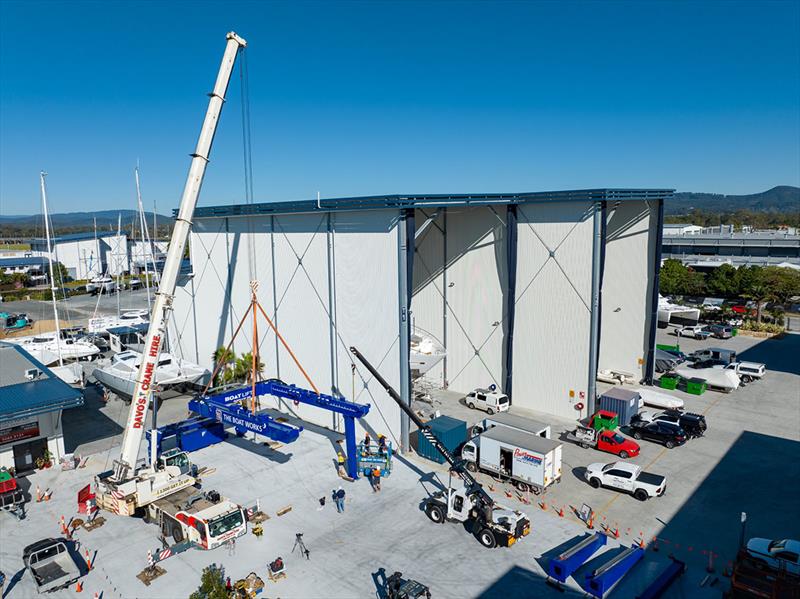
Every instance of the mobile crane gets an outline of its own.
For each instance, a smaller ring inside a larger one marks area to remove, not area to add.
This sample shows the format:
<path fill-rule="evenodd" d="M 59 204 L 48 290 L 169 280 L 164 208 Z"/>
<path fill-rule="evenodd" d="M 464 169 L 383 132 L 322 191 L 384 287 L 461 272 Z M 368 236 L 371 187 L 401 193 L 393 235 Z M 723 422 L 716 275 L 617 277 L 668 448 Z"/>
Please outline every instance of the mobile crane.
<path fill-rule="evenodd" d="M 509 508 L 498 503 L 488 494 L 466 468 L 462 460 L 457 460 L 431 430 L 401 398 L 397 392 L 355 347 L 351 347 L 350 351 L 359 360 L 419 429 L 419 433 L 443 456 L 450 466 L 451 477 L 446 492 L 439 490 L 425 500 L 425 513 L 433 522 L 438 524 L 447 521 L 464 523 L 469 521 L 473 532 L 481 544 L 488 548 L 512 545 L 530 532 L 530 521 L 523 512 Z M 464 487 L 454 487 L 452 483 L 452 473 L 456 474 L 464 483 Z"/>
<path fill-rule="evenodd" d="M 100 507 L 121 515 L 144 515 L 150 511 L 144 508 L 196 484 L 197 480 L 186 466 L 188 459 L 185 454 L 171 455 L 167 460 L 158 460 L 156 451 L 151 452 L 151 464 L 137 468 L 138 455 L 155 382 L 154 375 L 172 306 L 182 260 L 211 148 L 235 61 L 239 51 L 246 47 L 246 40 L 230 31 L 214 88 L 211 93 L 207 110 L 191 163 L 165 261 L 137 376 L 129 413 L 123 436 L 120 458 L 114 462 L 114 469 L 96 476 L 97 502 Z"/>

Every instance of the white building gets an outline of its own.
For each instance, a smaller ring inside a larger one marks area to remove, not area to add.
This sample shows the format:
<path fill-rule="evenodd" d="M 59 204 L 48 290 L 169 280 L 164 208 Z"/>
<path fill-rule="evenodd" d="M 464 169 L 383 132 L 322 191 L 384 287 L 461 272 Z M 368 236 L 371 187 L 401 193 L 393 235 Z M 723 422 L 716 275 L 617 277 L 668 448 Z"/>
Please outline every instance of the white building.
<path fill-rule="evenodd" d="M 520 194 L 389 196 L 197 208 L 190 242 L 193 274 L 179 283 L 170 338 L 184 356 L 210 368 L 213 351 L 228 342 L 249 302 L 249 280 L 259 280 L 258 298 L 319 388 L 373 406 L 363 426 L 400 437 L 400 411 L 358 363 L 354 374 L 349 346 L 357 346 L 404 398 L 409 399 L 409 330 L 412 325 L 436 336 L 447 349 L 447 358 L 426 375 L 436 383 L 464 393 L 493 383 L 511 395 L 513 405 L 569 418 L 585 415 L 592 406 L 597 368 L 635 372 L 645 381 L 653 377 L 663 205 L 671 190 L 587 190 Z M 258 331 L 268 342 L 260 345 L 267 376 L 306 385 L 300 372 L 262 322 Z M 335 417 L 307 406 L 285 406 L 305 419 L 338 429 Z M 235 352 L 251 351 L 248 335 L 238 337 Z"/>
<path fill-rule="evenodd" d="M 680 235 L 695 234 L 703 232 L 703 227 L 697 225 L 681 223 L 676 223 L 672 224 L 663 224 L 663 235 Z"/>
<path fill-rule="evenodd" d="M 61 415 L 63 410 L 84 404 L 82 394 L 62 381 L 43 365 L 34 359 L 20 346 L 0 342 L 0 467 L 14 468 L 18 474 L 34 469 L 38 458 L 44 458 L 49 451 L 52 464 L 56 464 L 65 454 Z"/>
<path fill-rule="evenodd" d="M 113 276 L 130 271 L 127 235 L 123 234 L 118 235 L 114 232 L 93 233 L 89 232 L 56 237 L 51 240 L 52 253 L 53 259 L 61 263 L 65 266 L 70 277 L 77 280 L 88 280 L 105 274 Z M 34 255 L 47 256 L 47 241 L 43 239 L 33 239 L 31 243 L 31 251 Z"/>

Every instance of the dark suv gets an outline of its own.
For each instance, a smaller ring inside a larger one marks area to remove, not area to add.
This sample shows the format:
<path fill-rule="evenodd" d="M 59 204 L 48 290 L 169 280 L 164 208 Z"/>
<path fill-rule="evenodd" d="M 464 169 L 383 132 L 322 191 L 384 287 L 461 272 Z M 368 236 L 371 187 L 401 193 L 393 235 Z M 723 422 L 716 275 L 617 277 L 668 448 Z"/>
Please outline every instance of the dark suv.
<path fill-rule="evenodd" d="M 644 439 L 661 443 L 665 445 L 669 449 L 686 443 L 688 436 L 684 430 L 679 426 L 675 424 L 658 420 L 648 423 L 638 420 L 631 422 L 630 426 L 632 436 L 638 440 Z"/>
<path fill-rule="evenodd" d="M 668 409 L 643 417 L 639 414 L 632 416 L 632 422 L 642 421 L 645 424 L 653 422 L 662 422 L 674 425 L 686 432 L 689 438 L 702 437 L 707 429 L 707 424 L 704 415 L 672 409 Z"/>

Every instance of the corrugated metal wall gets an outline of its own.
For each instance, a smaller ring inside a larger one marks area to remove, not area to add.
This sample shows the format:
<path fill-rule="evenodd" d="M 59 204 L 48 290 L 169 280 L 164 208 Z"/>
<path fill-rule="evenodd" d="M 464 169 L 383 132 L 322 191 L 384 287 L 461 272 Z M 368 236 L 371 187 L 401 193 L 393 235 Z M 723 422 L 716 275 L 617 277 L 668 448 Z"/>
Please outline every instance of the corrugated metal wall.
<path fill-rule="evenodd" d="M 593 231 L 592 216 L 594 208 L 591 203 L 563 203 L 522 205 L 518 207 L 518 252 L 516 318 L 513 353 L 514 367 L 514 405 L 566 417 L 577 416 L 572 404 L 579 402 L 586 403 L 580 394 L 586 392 L 588 377 L 588 358 L 590 322 L 592 244 Z"/>
<path fill-rule="evenodd" d="M 658 212 L 657 201 L 629 201 L 607 206 L 607 237 L 602 295 L 601 346 L 598 365 L 599 370 L 610 369 L 624 371 L 643 377 L 647 352 L 655 252 Z"/>
<path fill-rule="evenodd" d="M 442 363 L 431 371 L 427 377 L 448 385 L 452 389 L 465 392 L 492 384 L 503 387 L 504 294 L 506 287 L 506 256 L 504 243 L 506 206 L 469 208 L 448 208 L 445 215 L 440 213 L 435 226 L 429 226 L 418 240 L 415 258 L 412 310 L 413 324 L 431 333 L 443 342 L 447 350 L 446 364 Z M 416 216 L 417 227 L 421 226 L 432 212 L 418 210 Z"/>
<path fill-rule="evenodd" d="M 336 389 L 347 398 L 352 398 L 355 386 L 355 401 L 374 405 L 365 423 L 376 431 L 399 435 L 399 410 L 377 384 L 366 388 L 358 370 L 354 387 L 348 346 L 355 345 L 376 365 L 391 384 L 398 385 L 399 374 L 397 291 L 398 287 L 396 211 L 277 215 L 271 217 L 198 219 L 194 225 L 191 242 L 194 277 L 183 281 L 176 295 L 175 316 L 170 333 L 183 355 L 210 368 L 213 351 L 228 342 L 249 302 L 252 263 L 259 283 L 258 297 L 262 306 L 275 323 L 319 389 L 329 393 Z M 265 378 L 278 377 L 290 383 L 308 386 L 297 367 L 260 318 L 261 352 Z M 297 406 L 282 406 L 304 419 L 323 426 L 341 428 L 330 412 L 302 405 Z M 249 319 L 233 348 L 238 354 L 252 349 Z M 251 238 L 255 260 L 249 260 Z"/>

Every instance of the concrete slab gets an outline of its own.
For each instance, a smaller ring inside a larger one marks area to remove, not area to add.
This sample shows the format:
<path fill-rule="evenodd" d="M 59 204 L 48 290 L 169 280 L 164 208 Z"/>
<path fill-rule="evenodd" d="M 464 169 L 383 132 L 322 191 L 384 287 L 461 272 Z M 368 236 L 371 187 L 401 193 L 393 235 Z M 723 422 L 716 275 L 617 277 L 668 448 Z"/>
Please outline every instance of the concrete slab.
<path fill-rule="evenodd" d="M 724 342 L 741 350 L 743 358 L 765 355 L 769 371 L 766 379 L 727 395 L 710 392 L 699 398 L 682 394 L 689 409 L 707 414 L 709 434 L 671 451 L 643 441 L 643 455 L 635 461 L 669 478 L 667 495 L 642 503 L 613 491 L 592 489 L 580 477 L 581 469 L 593 461 L 613 461 L 613 456 L 565 443 L 563 482 L 546 495 L 547 510 L 504 497 L 505 486 L 494 483 L 496 496 L 509 505 L 526 511 L 532 520 L 532 535 L 509 549 L 486 550 L 460 525 L 431 523 L 420 509 L 420 501 L 438 484 L 446 484 L 446 469 L 417 457 L 398 458 L 380 493 L 373 493 L 366 480 L 343 484 L 334 468 L 334 447 L 328 435 L 307 428 L 298 441 L 270 452 L 238 441 L 221 443 L 191 455 L 198 465 L 216 469 L 204 481 L 204 489 L 215 489 L 246 506 L 258 499 L 269 516 L 260 539 L 250 534 L 237 541 L 235 550 L 189 551 L 161 562 L 167 573 L 146 586 L 135 577 L 145 567 L 147 551 L 159 548 L 157 528 L 137 520 L 106 515 L 108 523 L 93 532 L 78 531 L 81 551 L 97 552 L 94 569 L 85 577 L 83 597 L 102 592 L 105 599 L 136 597 L 186 597 L 198 586 L 203 566 L 220 563 L 234 580 L 255 572 L 267 582 L 262 597 L 378 597 L 381 577 L 398 570 L 429 585 L 436 598 L 562 596 L 545 583 L 546 561 L 552 550 L 586 533 L 586 528 L 569 510 L 569 506 L 592 505 L 599 523 L 619 527 L 620 537 L 578 574 L 578 579 L 624 545 L 658 536 L 659 543 L 610 596 L 631 597 L 644 588 L 672 553 L 689 564 L 689 571 L 664 597 L 718 597 L 725 581 L 701 588 L 709 550 L 714 552 L 716 575 L 737 550 L 739 511 L 748 511 L 748 536 L 798 537 L 799 509 L 790 485 L 800 477 L 799 399 L 800 377 L 785 355 L 800 355 L 800 335 L 763 343 L 740 337 Z M 0 568 L 9 576 L 5 597 L 31 597 L 36 593 L 31 578 L 22 572 L 21 548 L 41 538 L 58 535 L 58 518 L 76 516 L 76 492 L 111 463 L 119 451 L 116 431 L 111 430 L 102 438 L 76 443 L 77 451 L 92 455 L 85 469 L 72 471 L 47 470 L 31 475 L 22 484 L 55 490 L 51 502 L 30 504 L 28 518 L 21 523 L 0 512 Z M 267 580 L 266 565 L 280 555 L 287 564 L 287 578 L 274 583 Z M 331 490 L 342 484 L 347 492 L 346 511 L 339 515 L 329 499 Z M 177 418 L 185 408 L 186 397 L 166 400 L 162 415 Z M 107 420 L 119 423 L 123 407 L 90 405 L 84 409 L 100 411 Z M 307 560 L 292 550 L 297 532 L 302 532 L 311 557 Z M 555 438 L 574 424 L 550 418 Z M 562 595 L 577 596 L 583 592 L 574 578 Z M 483 414 L 462 408 L 474 423 Z M 56 598 L 76 595 L 72 589 L 54 593 Z M 281 517 L 275 512 L 288 504 L 293 509 Z M 94 426 L 105 429 L 110 425 L 100 418 Z M 552 507 L 567 507 L 562 519 Z M 317 509 L 322 496 L 329 498 L 324 508 Z M 683 340 L 682 346 L 690 348 L 694 340 Z"/>

